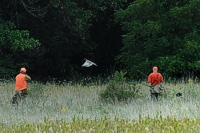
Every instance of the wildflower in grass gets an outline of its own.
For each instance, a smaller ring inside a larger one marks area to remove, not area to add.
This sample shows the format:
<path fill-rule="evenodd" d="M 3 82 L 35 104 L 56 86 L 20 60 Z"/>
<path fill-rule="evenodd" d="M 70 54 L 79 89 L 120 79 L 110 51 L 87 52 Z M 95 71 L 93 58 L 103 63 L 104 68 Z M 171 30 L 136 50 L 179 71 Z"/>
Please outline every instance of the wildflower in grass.
<path fill-rule="evenodd" d="M 67 112 L 66 108 L 63 107 L 61 110 L 64 114 L 65 113 Z"/>
<path fill-rule="evenodd" d="M 193 82 L 194 81 L 190 78 L 189 77 L 188 83 L 192 84 Z"/>

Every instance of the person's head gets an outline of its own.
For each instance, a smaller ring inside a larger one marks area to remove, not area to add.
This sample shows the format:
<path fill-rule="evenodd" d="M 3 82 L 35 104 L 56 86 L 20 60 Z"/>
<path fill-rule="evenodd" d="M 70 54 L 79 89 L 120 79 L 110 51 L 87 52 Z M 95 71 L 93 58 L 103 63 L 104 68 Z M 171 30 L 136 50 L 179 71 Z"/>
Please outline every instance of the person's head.
<path fill-rule="evenodd" d="M 26 67 L 25 69 L 24 67 L 20 69 L 20 73 L 26 73 Z"/>
<path fill-rule="evenodd" d="M 157 72 L 158 71 L 158 67 L 156 66 L 153 67 L 153 72 Z"/>

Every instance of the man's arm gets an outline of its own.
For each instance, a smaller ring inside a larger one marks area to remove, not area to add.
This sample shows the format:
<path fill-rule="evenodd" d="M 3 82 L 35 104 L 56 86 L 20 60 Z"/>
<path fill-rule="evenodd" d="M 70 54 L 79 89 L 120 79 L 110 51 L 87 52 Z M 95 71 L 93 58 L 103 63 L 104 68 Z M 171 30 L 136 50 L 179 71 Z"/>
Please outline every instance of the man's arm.
<path fill-rule="evenodd" d="M 163 77 L 161 73 L 160 76 L 160 82 L 163 82 Z"/>
<path fill-rule="evenodd" d="M 26 82 L 27 81 L 31 80 L 31 77 L 26 74 L 25 77 Z"/>
<path fill-rule="evenodd" d="M 151 73 L 148 77 L 148 82 L 151 83 Z"/>

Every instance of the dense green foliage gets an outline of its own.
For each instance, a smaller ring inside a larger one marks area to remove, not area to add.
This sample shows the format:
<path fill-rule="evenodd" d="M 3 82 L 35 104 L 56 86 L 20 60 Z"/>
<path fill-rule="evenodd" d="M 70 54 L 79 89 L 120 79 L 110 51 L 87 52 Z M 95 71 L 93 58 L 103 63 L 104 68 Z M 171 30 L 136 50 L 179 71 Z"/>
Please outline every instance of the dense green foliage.
<path fill-rule="evenodd" d="M 18 72 L 19 68 L 23 66 L 27 67 L 29 74 L 37 78 L 46 77 L 65 78 L 70 80 L 74 80 L 84 76 L 106 76 L 117 70 L 125 69 L 131 78 L 135 78 L 140 77 L 136 70 L 138 69 L 146 73 L 151 71 L 152 66 L 157 65 L 161 73 L 167 76 L 174 76 L 179 77 L 187 75 L 191 73 L 198 75 L 200 71 L 200 56 L 199 52 L 200 48 L 199 42 L 200 42 L 199 32 L 200 26 L 199 24 L 200 0 L 187 0 L 182 1 L 178 0 L 116 0 L 112 1 L 104 0 L 98 0 L 94 1 L 90 0 L 83 1 L 73 0 L 40 0 L 36 1 L 24 0 L 17 1 L 7 0 L 1 0 L 0 5 L 0 42 L 1 52 L 0 65 L 1 63 L 0 72 L 4 76 L 8 69 L 11 78 Z M 81 67 L 84 58 L 88 58 L 98 64 L 98 67 L 84 68 Z"/>
<path fill-rule="evenodd" d="M 126 76 L 125 78 L 126 73 L 121 71 L 120 72 L 116 71 L 113 75 L 108 78 L 109 80 L 107 88 L 101 92 L 100 97 L 102 101 L 111 102 L 119 101 L 123 101 L 132 100 L 132 99 L 137 97 L 139 92 L 137 86 L 136 88 L 136 83 L 132 82 L 127 83 Z"/>
<path fill-rule="evenodd" d="M 200 55 L 198 51 L 200 50 L 200 31 L 199 33 L 200 26 L 199 22 L 200 18 L 199 14 L 200 10 L 200 0 L 189 0 L 185 1 L 175 0 L 171 1 L 163 0 L 165 1 L 157 0 L 137 0 L 124 10 L 119 10 L 115 13 L 116 21 L 120 22 L 124 31 L 127 33 L 123 35 L 123 39 L 124 47 L 122 48 L 122 52 L 117 58 L 124 63 L 127 67 L 125 68 L 133 75 L 137 75 L 135 70 L 140 69 L 146 72 L 148 72 L 151 67 L 155 65 L 159 66 L 160 70 L 167 75 L 171 76 L 185 73 L 189 71 L 192 72 L 199 72 L 200 60 Z"/>
<path fill-rule="evenodd" d="M 34 49 L 40 45 L 39 41 L 32 38 L 29 38 L 29 31 L 25 30 L 17 30 L 14 24 L 10 22 L 4 22 L 0 17 L 0 50 L 1 48 L 0 55 L 0 71 L 1 75 L 10 74 L 10 76 L 14 74 L 14 70 L 19 69 L 19 67 L 24 66 L 26 66 L 27 68 L 28 64 L 22 60 L 21 61 L 22 56 L 19 55 L 21 55 L 21 51 L 24 51 L 28 49 Z M 18 61 L 15 60 L 15 58 L 18 58 Z"/>

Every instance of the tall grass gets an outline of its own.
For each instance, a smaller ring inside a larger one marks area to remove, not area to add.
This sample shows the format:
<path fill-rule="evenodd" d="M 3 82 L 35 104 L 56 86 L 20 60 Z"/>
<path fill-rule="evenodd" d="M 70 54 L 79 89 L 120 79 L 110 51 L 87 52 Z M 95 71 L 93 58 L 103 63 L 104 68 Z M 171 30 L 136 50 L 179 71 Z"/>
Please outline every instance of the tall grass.
<path fill-rule="evenodd" d="M 60 85 L 53 83 L 39 84 L 41 83 L 33 82 L 29 83 L 29 95 L 26 100 L 19 103 L 19 106 L 12 106 L 10 101 L 14 93 L 14 82 L 0 82 L 0 91 L 1 95 L 0 100 L 0 122 L 5 125 L 18 124 L 26 122 L 34 123 L 32 122 L 41 123 L 46 119 L 51 120 L 59 120 L 64 119 L 67 121 L 73 121 L 74 117 L 80 117 L 84 119 L 98 120 L 106 116 L 108 118 L 113 121 L 116 116 L 120 119 L 125 119 L 138 120 L 140 116 L 140 118 L 150 117 L 151 118 L 159 118 L 161 115 L 163 118 L 172 117 L 178 119 L 188 118 L 191 119 L 196 119 L 200 118 L 199 102 L 200 98 L 200 89 L 198 83 L 179 82 L 173 83 L 164 83 L 164 95 L 160 98 L 158 102 L 154 102 L 150 100 L 150 96 L 149 89 L 146 83 L 138 83 L 139 92 L 140 96 L 132 100 L 126 102 L 104 103 L 99 100 L 99 93 L 107 87 L 107 84 L 89 85 L 85 86 L 80 84 L 72 85 L 68 83 Z M 178 91 L 183 93 L 183 98 L 176 98 L 175 95 Z"/>

